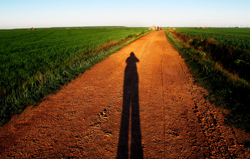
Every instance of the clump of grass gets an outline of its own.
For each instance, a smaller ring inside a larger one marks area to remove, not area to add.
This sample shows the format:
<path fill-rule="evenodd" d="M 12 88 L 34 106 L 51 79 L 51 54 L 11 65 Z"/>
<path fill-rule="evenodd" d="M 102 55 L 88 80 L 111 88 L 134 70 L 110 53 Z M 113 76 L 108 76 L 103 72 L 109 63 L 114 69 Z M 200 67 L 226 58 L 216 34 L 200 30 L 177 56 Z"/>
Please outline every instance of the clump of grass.
<path fill-rule="evenodd" d="M 200 85 L 208 90 L 210 94 L 207 98 L 211 100 L 211 103 L 224 108 L 231 110 L 229 114 L 225 115 L 229 122 L 229 125 L 233 125 L 240 129 L 247 131 L 245 132 L 250 132 L 250 109 L 249 105 L 250 101 L 250 86 L 249 82 L 244 79 L 240 78 L 237 74 L 232 74 L 227 70 L 219 63 L 214 61 L 208 56 L 200 56 L 200 50 L 195 50 L 194 48 L 187 46 L 187 44 L 180 41 L 170 33 L 166 32 L 167 36 L 170 41 L 177 49 L 183 58 L 185 58 L 186 62 L 191 69 L 192 73 L 194 74 L 196 79 Z M 212 40 L 211 39 L 210 44 Z"/>

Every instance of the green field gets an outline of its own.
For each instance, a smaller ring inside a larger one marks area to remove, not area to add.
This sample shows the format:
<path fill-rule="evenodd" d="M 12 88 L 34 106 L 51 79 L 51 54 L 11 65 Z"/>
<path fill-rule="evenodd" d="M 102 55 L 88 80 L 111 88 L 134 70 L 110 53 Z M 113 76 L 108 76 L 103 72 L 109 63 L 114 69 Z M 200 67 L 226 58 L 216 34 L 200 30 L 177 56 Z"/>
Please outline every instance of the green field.
<path fill-rule="evenodd" d="M 188 34 L 186 35 L 191 35 L 192 37 L 196 37 L 201 36 L 205 39 L 208 39 L 213 38 L 219 43 L 227 45 L 233 45 L 237 47 L 239 47 L 243 49 L 247 49 L 250 50 L 250 28 L 209 28 L 205 29 L 199 28 L 178 28 L 178 32 Z"/>
<path fill-rule="evenodd" d="M 25 107 L 33 102 L 39 101 L 43 96 L 58 88 L 60 86 L 74 78 L 95 63 L 106 57 L 110 53 L 103 53 L 108 49 L 123 43 L 128 40 L 132 40 L 146 33 L 146 28 L 106 27 L 93 27 L 85 28 L 54 28 L 30 30 L 26 29 L 4 30 L 0 30 L 0 114 L 0 123 L 8 120 L 11 115 L 22 111 Z"/>
<path fill-rule="evenodd" d="M 249 133 L 250 133 L 250 109 L 249 105 L 250 101 L 250 76 L 249 72 L 250 68 L 250 53 L 249 46 L 250 28 L 210 28 L 206 29 L 198 28 L 177 28 L 177 30 L 173 30 L 171 29 L 166 33 L 168 38 L 177 49 L 185 60 L 195 77 L 198 84 L 207 89 L 209 93 L 206 97 L 212 103 L 216 105 L 230 110 L 230 113 L 226 114 L 227 122 L 228 125 L 232 125 Z"/>
<path fill-rule="evenodd" d="M 205 29 L 199 28 L 178 28 L 178 30 L 173 32 L 178 38 L 190 45 L 192 47 L 196 49 L 206 53 L 207 58 L 209 58 L 214 61 L 219 63 L 222 67 L 232 73 L 236 74 L 240 77 L 250 82 L 250 76 L 249 72 L 250 66 L 250 28 L 209 28 Z"/>

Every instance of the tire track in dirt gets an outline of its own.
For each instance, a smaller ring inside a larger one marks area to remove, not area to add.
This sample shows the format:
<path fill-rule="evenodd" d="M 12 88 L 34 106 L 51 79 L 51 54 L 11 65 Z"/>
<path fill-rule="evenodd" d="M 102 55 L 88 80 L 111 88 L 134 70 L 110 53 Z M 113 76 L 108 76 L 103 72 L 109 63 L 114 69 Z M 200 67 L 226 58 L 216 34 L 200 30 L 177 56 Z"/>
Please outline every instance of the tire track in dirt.
<path fill-rule="evenodd" d="M 242 146 L 240 137 L 234 135 L 236 130 L 225 126 L 225 120 L 223 116 L 224 110 L 211 105 L 203 96 L 207 94 L 206 90 L 197 86 L 184 61 L 167 40 L 164 31 L 157 31 L 149 34 L 132 43 L 90 69 L 67 85 L 58 90 L 56 94 L 49 95 L 35 108 L 29 107 L 20 115 L 14 117 L 0 129 L 0 157 L 5 158 L 30 158 L 34 157 L 41 158 L 66 158 L 70 157 L 79 158 L 123 158 L 128 155 L 136 156 L 137 149 L 131 148 L 137 141 L 142 149 L 144 158 L 238 158 L 249 158 L 249 151 Z M 125 69 L 130 64 L 125 62 L 133 51 L 139 62 L 130 67 L 137 69 L 136 73 L 137 79 L 136 89 L 128 87 L 124 84 L 126 78 Z M 128 108 L 128 116 L 123 112 L 126 104 L 133 106 L 133 98 L 126 102 L 124 95 L 124 89 L 128 89 L 128 95 L 138 94 L 138 102 L 139 114 L 133 114 L 134 108 Z M 126 119 L 130 120 L 125 138 L 128 134 L 128 141 L 121 140 L 121 122 L 124 114 Z M 141 140 L 133 139 L 133 135 L 141 134 Z M 123 152 L 118 152 L 118 145 L 120 144 Z M 140 125 L 136 130 L 132 123 Z M 237 130 L 238 135 L 244 133 Z M 134 116 L 140 117 L 139 122 Z M 119 144 L 119 139 L 125 143 Z"/>

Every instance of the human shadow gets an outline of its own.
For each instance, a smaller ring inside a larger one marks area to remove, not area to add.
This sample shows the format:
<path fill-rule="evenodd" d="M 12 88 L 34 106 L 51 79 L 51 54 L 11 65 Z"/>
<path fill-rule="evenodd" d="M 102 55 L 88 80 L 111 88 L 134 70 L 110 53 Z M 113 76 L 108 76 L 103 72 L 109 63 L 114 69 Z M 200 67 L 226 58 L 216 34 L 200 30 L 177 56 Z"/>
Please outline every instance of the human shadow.
<path fill-rule="evenodd" d="M 123 106 L 121 122 L 119 138 L 119 141 L 117 155 L 117 159 L 129 158 L 129 129 L 130 117 L 131 119 L 131 135 L 130 158 L 134 158 L 139 159 L 143 158 L 143 153 L 141 139 L 140 118 L 139 110 L 139 106 L 138 81 L 139 83 L 136 62 L 139 62 L 139 60 L 132 51 L 130 55 L 126 60 L 127 65 L 126 65 L 124 77 L 123 94 Z"/>

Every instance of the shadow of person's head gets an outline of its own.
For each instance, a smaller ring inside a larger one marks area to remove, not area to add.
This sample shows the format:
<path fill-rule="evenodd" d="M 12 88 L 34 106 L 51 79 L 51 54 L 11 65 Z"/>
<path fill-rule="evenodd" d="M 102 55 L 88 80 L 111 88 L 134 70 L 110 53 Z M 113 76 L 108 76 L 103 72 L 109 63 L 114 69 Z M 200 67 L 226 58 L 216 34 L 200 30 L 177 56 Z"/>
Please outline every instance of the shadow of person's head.
<path fill-rule="evenodd" d="M 131 52 L 130 55 L 130 57 L 135 57 L 135 56 L 134 52 Z"/>
<path fill-rule="evenodd" d="M 127 58 L 126 62 L 129 64 L 136 64 L 134 63 L 139 62 L 139 59 L 135 56 L 134 52 L 131 52 L 129 57 Z"/>

